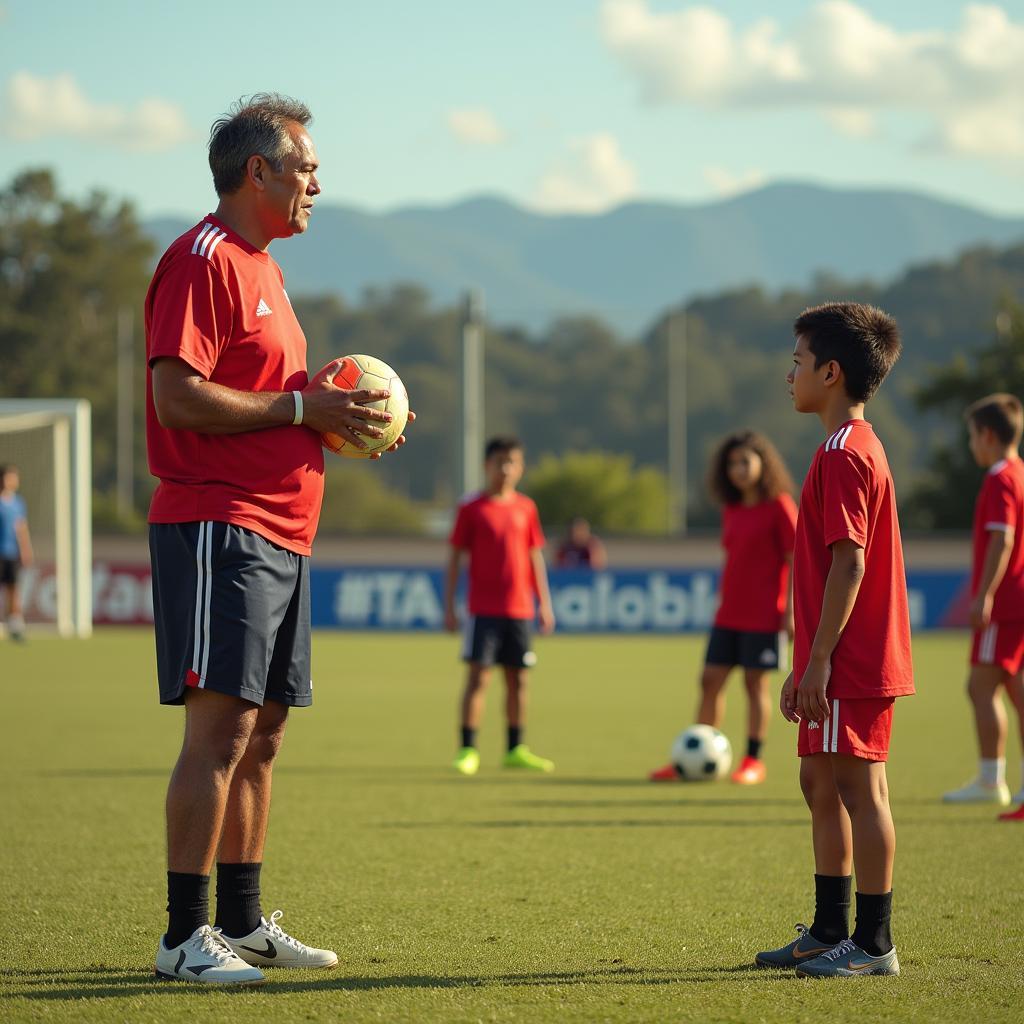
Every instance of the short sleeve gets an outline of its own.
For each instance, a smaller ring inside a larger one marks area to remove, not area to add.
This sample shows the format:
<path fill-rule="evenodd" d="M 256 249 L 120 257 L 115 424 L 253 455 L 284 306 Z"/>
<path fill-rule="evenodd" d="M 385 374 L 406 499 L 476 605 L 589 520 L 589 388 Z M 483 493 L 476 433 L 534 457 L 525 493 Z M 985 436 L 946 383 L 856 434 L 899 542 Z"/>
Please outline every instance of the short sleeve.
<path fill-rule="evenodd" d="M 795 502 L 789 494 L 782 493 L 777 500 L 776 533 L 780 548 L 786 556 L 791 555 L 794 549 L 797 514 L 797 508 Z"/>
<path fill-rule="evenodd" d="M 531 499 L 530 504 L 529 539 L 529 546 L 531 550 L 543 548 L 546 542 L 542 529 L 537 508 Z"/>
<path fill-rule="evenodd" d="M 468 549 L 471 545 L 471 521 L 467 509 L 468 505 L 459 505 L 449 539 L 449 545 L 461 549 Z"/>
<path fill-rule="evenodd" d="M 233 304 L 223 279 L 209 260 L 198 256 L 186 255 L 172 263 L 164 272 L 157 283 L 153 298 L 148 361 L 163 357 L 179 357 L 206 377 L 210 377 L 231 334 L 233 319 Z"/>
<path fill-rule="evenodd" d="M 1008 475 L 998 474 L 989 478 L 982 509 L 982 524 L 985 531 L 994 531 L 1015 532 L 1019 524 L 1020 513 L 1017 498 Z"/>
<path fill-rule="evenodd" d="M 828 547 L 840 540 L 849 539 L 862 548 L 867 544 L 870 482 L 868 465 L 855 453 L 842 448 L 825 453 L 823 461 L 823 507 L 824 541 Z"/>

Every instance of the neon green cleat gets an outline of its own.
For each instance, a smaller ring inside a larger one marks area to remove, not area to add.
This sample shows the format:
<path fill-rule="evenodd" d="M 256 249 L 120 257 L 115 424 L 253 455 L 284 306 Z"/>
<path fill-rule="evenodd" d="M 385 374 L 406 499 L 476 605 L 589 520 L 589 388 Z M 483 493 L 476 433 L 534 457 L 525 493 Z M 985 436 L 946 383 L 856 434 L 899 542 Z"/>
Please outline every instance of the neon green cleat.
<path fill-rule="evenodd" d="M 505 756 L 503 762 L 503 767 L 510 768 L 526 769 L 532 771 L 549 773 L 554 771 L 554 762 L 533 754 L 525 744 L 519 744 L 511 749 Z"/>
<path fill-rule="evenodd" d="M 474 747 L 463 747 L 459 751 L 453 763 L 455 770 L 464 775 L 473 775 L 477 773 L 480 762 L 479 752 Z"/>

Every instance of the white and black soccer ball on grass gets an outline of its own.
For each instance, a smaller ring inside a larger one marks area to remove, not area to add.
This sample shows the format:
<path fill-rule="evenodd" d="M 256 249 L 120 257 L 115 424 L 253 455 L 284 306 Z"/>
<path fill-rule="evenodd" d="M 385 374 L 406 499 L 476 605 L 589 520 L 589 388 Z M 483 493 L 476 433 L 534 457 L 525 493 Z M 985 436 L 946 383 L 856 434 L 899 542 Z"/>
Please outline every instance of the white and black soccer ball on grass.
<path fill-rule="evenodd" d="M 732 764 L 732 754 L 730 742 L 722 732 L 708 725 L 698 724 L 687 729 L 676 738 L 672 746 L 670 759 L 681 778 L 686 781 L 710 781 L 720 779 L 726 776 Z"/>

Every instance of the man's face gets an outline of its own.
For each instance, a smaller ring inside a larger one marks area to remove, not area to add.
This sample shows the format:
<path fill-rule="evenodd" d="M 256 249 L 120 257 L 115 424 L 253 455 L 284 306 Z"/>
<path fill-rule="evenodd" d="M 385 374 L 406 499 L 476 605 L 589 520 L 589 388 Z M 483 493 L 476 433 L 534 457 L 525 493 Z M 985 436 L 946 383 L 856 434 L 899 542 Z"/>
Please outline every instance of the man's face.
<path fill-rule="evenodd" d="M 485 474 L 490 490 L 499 490 L 516 486 L 523 475 L 524 467 L 524 461 L 523 452 L 517 449 L 509 451 L 501 451 L 493 453 L 485 462 Z"/>
<path fill-rule="evenodd" d="M 307 228 L 315 196 L 320 195 L 321 189 L 315 173 L 318 167 L 318 158 L 311 138 L 301 125 L 293 122 L 287 130 L 294 147 L 285 158 L 281 172 L 276 172 L 268 163 L 264 177 L 265 189 L 265 206 L 271 218 L 272 237 L 287 237 L 304 232 Z"/>
<path fill-rule="evenodd" d="M 2 489 L 6 491 L 16 491 L 20 485 L 20 481 L 18 472 L 14 470 L 10 470 L 3 474 L 2 481 Z"/>
<path fill-rule="evenodd" d="M 835 370 L 830 363 L 824 363 L 821 367 L 815 368 L 815 357 L 809 347 L 805 336 L 801 335 L 797 337 L 793 355 L 793 364 L 786 379 L 796 412 L 814 413 L 823 408 L 828 393 L 824 382 L 827 375 Z"/>

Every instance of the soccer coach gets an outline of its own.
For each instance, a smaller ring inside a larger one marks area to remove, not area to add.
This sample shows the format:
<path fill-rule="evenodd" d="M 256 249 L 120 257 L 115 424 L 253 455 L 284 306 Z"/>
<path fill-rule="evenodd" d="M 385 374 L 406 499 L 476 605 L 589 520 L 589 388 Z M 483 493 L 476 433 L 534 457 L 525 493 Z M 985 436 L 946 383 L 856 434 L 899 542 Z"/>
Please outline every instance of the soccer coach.
<path fill-rule="evenodd" d="M 270 241 L 305 232 L 319 191 L 317 154 L 306 128 L 312 118 L 306 105 L 276 94 L 261 94 L 239 102 L 212 126 L 209 159 L 219 203 L 217 210 L 171 244 L 156 268 L 145 303 L 147 363 L 147 445 L 150 471 L 158 480 L 149 515 L 160 703 L 185 706 L 184 742 L 166 793 L 169 927 L 157 946 L 156 976 L 199 983 L 255 984 L 263 980 L 260 966 L 329 967 L 337 963 L 336 953 L 304 945 L 262 914 L 259 879 L 269 812 L 273 764 L 283 738 L 289 708 L 311 705 L 309 557 L 322 503 L 324 466 L 320 432 L 334 431 L 361 448 L 391 416 L 363 405 L 387 396 L 387 391 L 347 391 L 306 376 L 306 341 L 285 292 L 282 273 L 267 251 Z M 208 886 L 215 857 L 217 861 L 216 930 L 209 925 Z"/>

